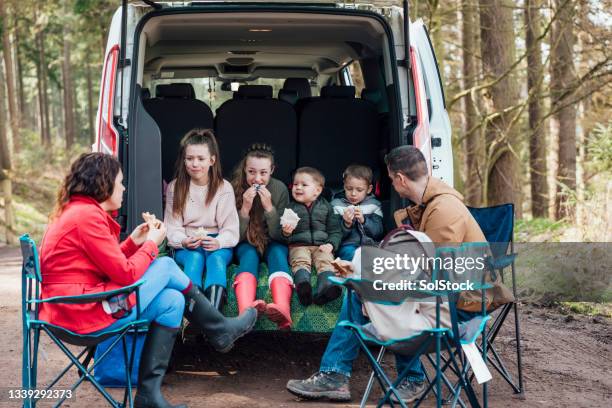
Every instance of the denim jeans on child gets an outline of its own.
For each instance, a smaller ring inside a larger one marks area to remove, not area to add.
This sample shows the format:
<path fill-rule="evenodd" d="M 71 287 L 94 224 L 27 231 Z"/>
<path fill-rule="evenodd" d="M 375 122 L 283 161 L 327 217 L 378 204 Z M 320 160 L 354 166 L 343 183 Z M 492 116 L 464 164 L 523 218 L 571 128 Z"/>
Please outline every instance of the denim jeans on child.
<path fill-rule="evenodd" d="M 225 288 L 227 284 L 227 267 L 231 261 L 232 257 L 232 249 L 228 248 L 222 248 L 212 251 L 207 251 L 200 247 L 194 250 L 188 249 L 178 249 L 175 253 L 175 259 L 178 264 L 182 266 L 184 272 L 194 284 L 198 286 L 204 290 L 213 285 L 219 285 Z"/>
<path fill-rule="evenodd" d="M 139 290 L 141 313 L 141 319 L 152 321 L 167 327 L 176 328 L 180 326 L 184 310 L 185 300 L 182 291 L 186 289 L 190 283 L 189 279 L 180 269 L 171 257 L 161 257 L 153 261 L 142 277 L 144 281 Z M 119 319 L 105 330 L 116 328 L 136 319 L 137 312 L 135 304 L 129 315 Z"/>
<path fill-rule="evenodd" d="M 235 252 L 238 263 L 238 269 L 236 275 L 242 272 L 249 272 L 258 278 L 259 274 L 259 269 L 260 257 L 255 247 L 246 241 L 242 241 L 235 249 Z M 288 254 L 288 250 L 287 246 L 275 241 L 270 241 L 267 246 L 264 253 L 264 258 L 268 266 L 269 273 L 280 272 L 289 272 L 289 266 L 287 258 Z"/>
<path fill-rule="evenodd" d="M 360 350 L 359 343 L 351 329 L 336 325 L 333 331 L 324 354 L 321 360 L 320 371 L 325 372 L 336 372 L 350 377 L 352 370 L 353 361 L 357 358 Z M 352 293 L 351 300 L 351 315 L 349 320 L 348 312 L 348 295 L 344 296 L 340 313 L 337 321 L 348 320 L 356 324 L 365 324 L 369 320 L 362 314 L 362 304 L 356 295 Z M 396 369 L 398 373 L 408 369 L 407 379 L 411 381 L 422 382 L 425 378 L 421 361 L 417 360 L 409 367 L 411 357 L 396 355 Z"/>
<path fill-rule="evenodd" d="M 357 246 L 352 244 L 347 244 L 345 245 L 341 245 L 336 255 L 341 259 L 343 260 L 350 261 L 353 259 Z"/>

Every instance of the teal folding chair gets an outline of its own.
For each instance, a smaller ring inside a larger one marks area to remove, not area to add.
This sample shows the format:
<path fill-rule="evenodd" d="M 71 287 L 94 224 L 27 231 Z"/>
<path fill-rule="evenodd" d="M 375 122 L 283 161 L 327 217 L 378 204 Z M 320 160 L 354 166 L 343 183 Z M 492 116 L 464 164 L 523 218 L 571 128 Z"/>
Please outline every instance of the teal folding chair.
<path fill-rule="evenodd" d="M 475 285 L 475 289 L 482 289 L 482 312 L 467 321 L 459 322 L 456 306 L 460 292 L 452 290 L 436 291 L 416 290 L 412 291 L 411 300 L 419 299 L 436 302 L 436 323 L 434 327 L 415 333 L 409 337 L 381 340 L 371 324 L 359 325 L 347 320 L 337 323 L 352 330 L 357 337 L 361 349 L 365 354 L 373 370 L 360 406 L 364 406 L 372 389 L 373 381 L 377 380 L 384 394 L 376 406 L 380 407 L 387 403 L 393 406 L 407 407 L 400 397 L 397 388 L 408 374 L 409 367 L 397 376 L 396 380 L 392 381 L 382 368 L 381 362 L 386 350 L 412 357 L 408 367 L 419 358 L 425 357 L 431 364 L 436 374 L 431 378 L 426 374 L 427 386 L 422 396 L 414 403 L 413 407 L 418 407 L 432 391 L 436 398 L 436 407 L 444 405 L 467 407 L 461 396 L 464 392 L 471 407 L 481 406 L 469 378 L 471 368 L 468 360 L 462 352 L 461 345 L 474 343 L 480 338 L 484 339 L 487 321 L 491 318 L 487 314 L 485 306 L 484 290 L 492 286 L 484 283 L 484 272 Z M 333 282 L 347 287 L 347 296 L 369 296 L 371 283 L 363 278 L 330 278 Z M 438 248 L 435 256 L 460 256 L 466 248 L 486 251 L 489 246 L 485 243 L 471 243 L 453 247 Z M 447 302 L 450 316 L 451 327 L 441 327 L 440 322 L 441 303 Z M 431 282 L 449 279 L 448 271 L 439 268 L 432 273 Z M 379 299 L 373 303 L 388 304 L 398 304 L 396 299 Z M 382 347 L 376 359 L 370 350 L 369 345 Z M 486 382 L 483 386 L 482 406 L 487 407 Z M 486 342 L 483 341 L 483 358 L 486 364 Z M 449 377 L 446 373 L 449 367 L 455 378 Z M 448 393 L 443 393 L 443 384 Z M 395 395 L 395 403 L 390 396 Z M 445 359 L 442 352 L 447 352 Z"/>
<path fill-rule="evenodd" d="M 514 249 L 513 233 L 514 221 L 514 205 L 510 203 L 490 207 L 478 208 L 467 207 L 476 220 L 490 245 L 492 256 L 492 267 L 495 272 L 501 274 L 502 282 L 507 283 L 504 271 L 509 268 L 512 288 L 515 301 L 501 306 L 496 313 L 487 335 L 487 345 L 488 351 L 491 356 L 490 362 L 492 366 L 504 379 L 511 387 L 516 394 L 522 394 L 524 390 L 524 385 L 522 369 L 522 362 L 520 324 L 516 281 L 515 262 L 517 254 Z M 511 310 L 514 315 L 514 329 L 516 376 L 514 376 L 509 368 L 504 362 L 496 348 L 494 342 Z"/>
<path fill-rule="evenodd" d="M 70 360 L 70 364 L 66 367 L 46 386 L 44 394 L 51 390 L 74 365 L 80 378 L 69 388 L 69 392 L 57 393 L 61 397 L 54 407 L 60 407 L 85 380 L 89 381 L 111 406 L 116 408 L 132 406 L 132 386 L 130 376 L 134 358 L 136 341 L 132 342 L 131 353 L 128 354 L 126 338 L 127 334 L 134 335 L 147 329 L 149 321 L 140 319 L 140 306 L 139 287 L 145 282 L 141 280 L 131 285 L 116 290 L 92 294 L 75 296 L 60 296 L 42 299 L 40 289 L 42 278 L 38 253 L 35 243 L 27 234 L 20 237 L 21 250 L 23 259 L 22 268 L 22 302 L 23 348 L 22 378 L 23 388 L 29 397 L 24 401 L 24 407 L 35 407 L 37 402 L 36 396 L 37 382 L 38 355 L 41 332 L 45 332 Z M 90 335 L 78 334 L 64 328 L 39 319 L 39 307 L 42 303 L 57 304 L 84 304 L 104 301 L 119 295 L 126 296 L 135 292 L 137 316 L 135 320 L 115 329 L 106 331 L 102 330 Z M 93 376 L 93 370 L 109 353 L 112 348 L 121 341 L 122 342 L 124 362 L 126 367 L 126 387 L 122 402 L 116 401 Z M 116 336 L 111 346 L 89 367 L 97 345 L 112 336 Z M 77 354 L 73 353 L 67 345 L 84 347 Z"/>

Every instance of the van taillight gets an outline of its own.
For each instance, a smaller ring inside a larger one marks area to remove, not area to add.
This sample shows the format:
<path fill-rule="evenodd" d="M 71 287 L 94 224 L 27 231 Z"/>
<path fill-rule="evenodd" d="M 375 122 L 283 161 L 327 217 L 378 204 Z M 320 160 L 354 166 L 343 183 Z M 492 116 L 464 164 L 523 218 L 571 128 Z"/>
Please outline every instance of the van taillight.
<path fill-rule="evenodd" d="M 428 164 L 429 172 L 431 175 L 432 169 L 431 136 L 429 126 L 429 114 L 427 106 L 427 99 L 422 76 L 421 67 L 419 64 L 415 48 L 411 46 L 411 53 L 412 76 L 414 87 L 416 105 L 417 121 L 417 125 L 413 132 L 413 145 L 421 150 Z"/>
<path fill-rule="evenodd" d="M 119 45 L 114 45 L 108 54 L 105 61 L 102 80 L 102 92 L 100 101 L 101 105 L 100 110 L 100 116 L 98 126 L 98 142 L 97 151 L 111 154 L 117 157 L 117 143 L 118 133 L 113 124 L 114 111 L 115 83 L 117 67 L 117 63 L 119 54 Z"/>

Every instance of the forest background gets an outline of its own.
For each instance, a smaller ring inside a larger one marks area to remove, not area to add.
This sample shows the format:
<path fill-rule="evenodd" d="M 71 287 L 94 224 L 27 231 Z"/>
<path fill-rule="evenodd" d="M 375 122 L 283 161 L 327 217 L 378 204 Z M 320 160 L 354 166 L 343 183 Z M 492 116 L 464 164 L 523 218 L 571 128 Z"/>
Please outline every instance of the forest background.
<path fill-rule="evenodd" d="M 410 2 L 411 20 L 423 19 L 429 31 L 438 60 L 453 130 L 455 187 L 465 195 L 467 205 L 484 206 L 514 201 L 517 218 L 515 240 L 525 242 L 611 242 L 612 234 L 612 0 L 414 0 Z M 94 139 L 101 70 L 108 29 L 113 13 L 121 3 L 117 0 L 0 0 L 0 241 L 13 246 L 18 235 L 26 231 L 39 240 L 54 202 L 57 188 L 69 164 L 79 153 L 90 150 Z M 540 300 L 565 291 L 562 287 L 547 287 L 534 291 Z M 592 300 L 608 302 L 611 296 L 608 277 L 602 288 Z M 401 5 L 401 1 L 372 0 L 365 2 L 379 6 Z"/>

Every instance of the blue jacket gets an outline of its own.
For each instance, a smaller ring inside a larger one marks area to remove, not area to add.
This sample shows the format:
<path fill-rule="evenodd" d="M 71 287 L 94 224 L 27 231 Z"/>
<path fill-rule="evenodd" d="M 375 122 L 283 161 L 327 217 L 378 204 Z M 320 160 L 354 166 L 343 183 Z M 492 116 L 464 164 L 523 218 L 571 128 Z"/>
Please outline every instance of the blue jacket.
<path fill-rule="evenodd" d="M 333 199 L 331 203 L 335 214 L 339 215 L 342 232 L 342 240 L 341 245 L 347 245 L 347 244 L 359 246 L 368 244 L 372 244 L 382 239 L 384 233 L 383 226 L 383 216 L 381 208 L 381 203 L 371 194 L 367 196 L 362 202 L 358 204 L 364 215 L 365 221 L 363 225 L 355 219 L 350 229 L 346 227 L 342 218 L 345 209 L 352 205 L 346 198 L 343 191 Z"/>

